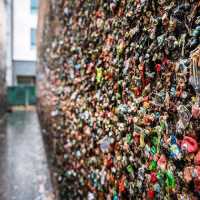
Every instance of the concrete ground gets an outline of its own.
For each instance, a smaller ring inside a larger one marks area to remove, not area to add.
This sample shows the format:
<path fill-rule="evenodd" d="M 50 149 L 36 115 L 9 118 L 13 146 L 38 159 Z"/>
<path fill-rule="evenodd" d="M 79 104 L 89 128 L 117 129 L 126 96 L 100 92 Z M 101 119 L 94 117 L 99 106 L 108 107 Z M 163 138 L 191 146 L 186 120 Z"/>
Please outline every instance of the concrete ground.
<path fill-rule="evenodd" d="M 37 116 L 37 114 L 33 111 L 17 111 L 10 114 L 3 120 L 1 120 L 0 127 L 0 200 L 55 200 L 52 187 L 47 159 L 44 145 Z"/>

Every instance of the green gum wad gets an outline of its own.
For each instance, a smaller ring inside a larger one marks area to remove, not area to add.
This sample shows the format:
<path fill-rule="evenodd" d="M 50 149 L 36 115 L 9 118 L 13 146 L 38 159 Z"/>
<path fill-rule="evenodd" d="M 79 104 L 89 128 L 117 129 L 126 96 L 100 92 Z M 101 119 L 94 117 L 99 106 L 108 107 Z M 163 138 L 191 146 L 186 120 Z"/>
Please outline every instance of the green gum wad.
<path fill-rule="evenodd" d="M 172 172 L 171 171 L 167 171 L 166 174 L 166 184 L 168 188 L 175 188 L 176 185 L 175 180 L 175 179 Z"/>
<path fill-rule="evenodd" d="M 128 144 L 131 144 L 132 140 L 132 137 L 130 133 L 128 135 L 127 133 L 126 139 Z"/>
<path fill-rule="evenodd" d="M 155 135 L 152 139 L 152 142 L 155 147 L 158 143 L 158 139 Z"/>
<path fill-rule="evenodd" d="M 131 173 L 133 172 L 133 168 L 131 164 L 127 166 L 127 170 L 130 174 Z"/>
<path fill-rule="evenodd" d="M 153 130 L 154 131 L 152 132 L 157 134 L 157 138 L 156 136 L 153 137 L 152 142 L 157 148 L 157 152 L 159 153 L 160 149 L 160 145 L 161 135 L 164 129 L 164 125 L 165 126 L 163 122 L 163 125 L 159 126 L 158 126 Z"/>
<path fill-rule="evenodd" d="M 161 131 L 163 131 L 166 127 L 165 126 L 165 122 L 163 121 L 160 122 Z"/>
<path fill-rule="evenodd" d="M 149 166 L 149 170 L 152 171 L 153 171 L 157 169 L 157 162 L 154 160 L 152 160 Z"/>
<path fill-rule="evenodd" d="M 157 150 L 155 146 L 152 146 L 151 148 L 151 152 L 154 156 L 157 152 Z"/>
<path fill-rule="evenodd" d="M 100 83 L 102 81 L 103 77 L 103 69 L 101 68 L 97 68 L 96 71 L 96 79 L 97 83 Z"/>
<path fill-rule="evenodd" d="M 161 171 L 158 171 L 157 176 L 158 179 L 161 180 L 163 179 L 163 175 Z"/>

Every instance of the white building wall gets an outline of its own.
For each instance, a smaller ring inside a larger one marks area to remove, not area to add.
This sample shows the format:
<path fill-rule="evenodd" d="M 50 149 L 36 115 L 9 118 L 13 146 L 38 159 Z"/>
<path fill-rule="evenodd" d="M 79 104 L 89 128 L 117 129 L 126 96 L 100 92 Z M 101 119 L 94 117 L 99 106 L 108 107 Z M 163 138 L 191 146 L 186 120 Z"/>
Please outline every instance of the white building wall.
<path fill-rule="evenodd" d="M 5 48 L 4 50 L 5 46 L 5 5 L 4 1 L 0 1 L 0 69 L 5 69 Z"/>
<path fill-rule="evenodd" d="M 5 29 L 6 33 L 6 47 L 5 45 L 6 51 L 6 85 L 8 86 L 12 86 L 13 84 L 13 76 L 12 59 L 12 22 L 11 24 L 12 16 L 12 0 L 7 0 L 6 3 L 6 25 Z"/>
<path fill-rule="evenodd" d="M 36 48 L 31 47 L 31 28 L 36 28 L 37 26 L 37 13 L 32 13 L 31 10 L 31 0 L 13 0 L 13 60 L 18 61 L 35 61 L 36 59 Z"/>

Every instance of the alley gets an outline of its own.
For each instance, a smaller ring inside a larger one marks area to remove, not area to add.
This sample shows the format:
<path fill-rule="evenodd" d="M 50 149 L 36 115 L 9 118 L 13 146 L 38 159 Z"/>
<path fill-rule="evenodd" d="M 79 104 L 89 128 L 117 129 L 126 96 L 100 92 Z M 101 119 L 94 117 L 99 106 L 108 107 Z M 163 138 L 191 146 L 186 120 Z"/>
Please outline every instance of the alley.
<path fill-rule="evenodd" d="M 53 191 L 50 178 L 45 150 L 43 141 L 37 116 L 36 112 L 19 112 L 19 111 L 8 115 L 8 117 L 4 120 L 8 123 L 2 122 L 0 134 L 0 185 L 0 200 L 53 200 Z"/>

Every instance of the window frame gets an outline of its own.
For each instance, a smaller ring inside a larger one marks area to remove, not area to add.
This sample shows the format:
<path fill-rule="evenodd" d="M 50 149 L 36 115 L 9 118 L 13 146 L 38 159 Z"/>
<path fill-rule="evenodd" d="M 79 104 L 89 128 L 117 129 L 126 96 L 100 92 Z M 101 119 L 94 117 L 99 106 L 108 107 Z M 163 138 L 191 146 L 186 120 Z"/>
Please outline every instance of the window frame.
<path fill-rule="evenodd" d="M 31 48 L 35 48 L 37 43 L 37 28 L 31 28 L 30 31 L 30 42 Z"/>
<path fill-rule="evenodd" d="M 36 13 L 38 11 L 39 5 L 39 0 L 34 0 L 30 0 L 30 3 L 31 13 Z M 33 3 L 33 1 L 34 1 L 37 3 Z"/>

